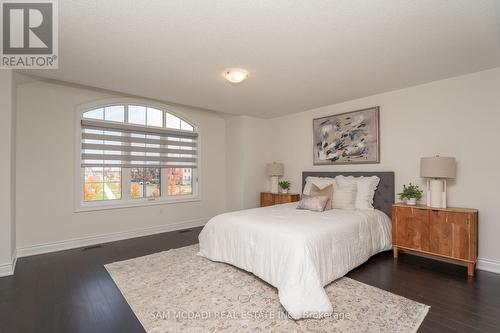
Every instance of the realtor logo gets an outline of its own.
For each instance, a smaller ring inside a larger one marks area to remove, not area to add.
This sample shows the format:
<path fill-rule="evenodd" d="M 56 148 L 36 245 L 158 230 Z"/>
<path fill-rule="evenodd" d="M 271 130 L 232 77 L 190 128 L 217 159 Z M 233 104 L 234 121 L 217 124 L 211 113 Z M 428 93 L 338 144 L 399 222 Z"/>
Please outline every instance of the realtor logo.
<path fill-rule="evenodd" d="M 57 3 L 53 0 L 33 0 L 28 2 L 12 0 L 4 0 L 0 2 L 1 6 L 1 16 L 2 20 L 1 29 L 2 42 L 1 65 L 2 68 L 27 69 L 55 69 L 58 67 L 57 10 Z"/>

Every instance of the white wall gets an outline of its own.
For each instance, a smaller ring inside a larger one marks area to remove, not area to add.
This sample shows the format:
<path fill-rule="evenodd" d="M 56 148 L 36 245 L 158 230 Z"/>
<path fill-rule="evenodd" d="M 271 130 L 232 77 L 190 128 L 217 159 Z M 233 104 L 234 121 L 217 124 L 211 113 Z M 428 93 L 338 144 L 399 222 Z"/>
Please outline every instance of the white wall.
<path fill-rule="evenodd" d="M 11 97 L 12 105 L 11 132 L 11 250 L 14 257 L 13 265 L 15 265 L 16 258 L 17 244 L 16 237 L 17 239 L 16 212 L 16 174 L 17 170 L 16 159 L 17 161 L 16 152 L 16 138 L 17 116 L 17 84 L 20 79 L 20 75 L 16 73 L 13 73 L 12 82 L 12 99 Z"/>
<path fill-rule="evenodd" d="M 285 178 L 291 179 L 295 191 L 300 191 L 301 172 L 309 170 L 353 171 L 360 170 L 375 170 L 394 171 L 396 176 L 396 190 L 400 190 L 404 183 L 413 182 L 424 185 L 423 180 L 419 176 L 419 157 L 437 155 L 457 157 L 458 165 L 457 179 L 449 183 L 449 206 L 479 208 L 479 258 L 500 261 L 500 204 L 497 188 L 500 184 L 500 151 L 498 147 L 500 140 L 500 68 L 490 70 L 377 95 L 273 119 L 269 123 L 272 133 L 270 152 L 273 158 L 285 163 Z M 315 118 L 360 109 L 380 105 L 381 157 L 381 163 L 372 165 L 328 166 L 313 166 L 312 155 L 312 120 Z M 254 174 L 247 177 L 254 178 Z"/>
<path fill-rule="evenodd" d="M 226 207 L 229 211 L 233 211 L 243 209 L 245 193 L 244 189 L 245 185 L 246 175 L 244 171 L 245 166 L 244 161 L 244 153 L 243 149 L 244 145 L 243 132 L 243 124 L 244 120 L 242 116 L 228 116 L 226 120 L 226 168 L 227 172 L 226 183 L 226 191 L 227 195 L 226 202 Z"/>
<path fill-rule="evenodd" d="M 0 173 L 2 176 L 2 185 L 0 188 L 0 276 L 11 274 L 15 257 L 15 211 L 14 207 L 15 187 L 14 183 L 15 167 L 15 101 L 15 94 L 13 73 L 9 70 L 0 70 L 0 112 L 2 121 L 0 121 Z"/>
<path fill-rule="evenodd" d="M 117 97 L 114 93 L 51 81 L 37 81 L 26 79 L 18 88 L 17 149 L 17 234 L 18 248 L 25 249 L 36 245 L 66 241 L 152 227 L 157 227 L 179 222 L 194 220 L 203 220 L 225 211 L 226 201 L 225 121 L 223 117 L 213 112 L 186 107 L 176 106 L 175 111 L 193 121 L 200 127 L 202 159 L 201 189 L 202 201 L 193 202 L 75 213 L 74 198 L 76 191 L 74 187 L 75 131 L 75 111 L 78 105 L 89 103 L 106 98 Z"/>
<path fill-rule="evenodd" d="M 272 134 L 269 130 L 269 120 L 246 116 L 228 116 L 226 120 L 226 131 L 227 143 L 226 147 L 227 161 L 227 209 L 230 211 L 258 207 L 260 199 L 260 192 L 267 188 L 267 179 L 265 171 L 266 164 L 272 161 L 270 158 L 271 146 L 270 139 Z"/>

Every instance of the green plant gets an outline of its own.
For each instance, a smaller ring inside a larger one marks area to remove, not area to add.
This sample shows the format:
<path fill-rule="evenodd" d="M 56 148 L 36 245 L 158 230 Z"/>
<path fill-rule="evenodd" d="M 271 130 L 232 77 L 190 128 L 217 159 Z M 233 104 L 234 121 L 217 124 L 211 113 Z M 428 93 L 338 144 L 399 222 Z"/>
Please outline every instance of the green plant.
<path fill-rule="evenodd" d="M 419 200 L 423 197 L 422 196 L 423 191 L 421 190 L 420 189 L 418 185 L 415 185 L 411 183 L 408 184 L 410 185 L 403 185 L 403 190 L 402 192 L 398 194 L 401 200 L 406 199 L 417 198 L 415 199 Z"/>
<path fill-rule="evenodd" d="M 291 182 L 287 180 L 283 180 L 278 183 L 281 189 L 285 190 L 289 190 L 291 186 Z"/>

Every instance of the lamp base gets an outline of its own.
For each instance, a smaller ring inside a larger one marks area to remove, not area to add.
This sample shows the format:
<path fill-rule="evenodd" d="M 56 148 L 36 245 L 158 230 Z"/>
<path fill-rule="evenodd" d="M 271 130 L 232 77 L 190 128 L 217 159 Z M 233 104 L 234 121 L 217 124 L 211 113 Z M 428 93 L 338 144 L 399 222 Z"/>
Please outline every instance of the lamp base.
<path fill-rule="evenodd" d="M 278 181 L 279 177 L 277 176 L 272 176 L 271 179 L 271 193 L 277 194 L 279 192 L 278 189 Z"/>
<path fill-rule="evenodd" d="M 447 200 L 446 193 L 447 190 L 446 185 L 446 180 L 440 179 L 432 179 L 428 181 L 427 186 L 428 190 L 427 191 L 427 206 L 435 208 L 444 208 L 448 207 L 446 202 Z"/>

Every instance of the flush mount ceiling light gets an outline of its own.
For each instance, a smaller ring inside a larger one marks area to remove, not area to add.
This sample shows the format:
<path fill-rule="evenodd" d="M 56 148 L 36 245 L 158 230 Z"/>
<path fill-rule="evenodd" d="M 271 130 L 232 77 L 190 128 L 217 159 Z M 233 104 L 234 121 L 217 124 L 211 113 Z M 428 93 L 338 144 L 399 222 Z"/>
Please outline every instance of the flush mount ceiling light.
<path fill-rule="evenodd" d="M 232 69 L 227 69 L 225 70 L 223 75 L 226 79 L 232 83 L 239 83 L 245 80 L 249 76 L 249 72 L 247 70 L 240 68 L 230 68 Z"/>

